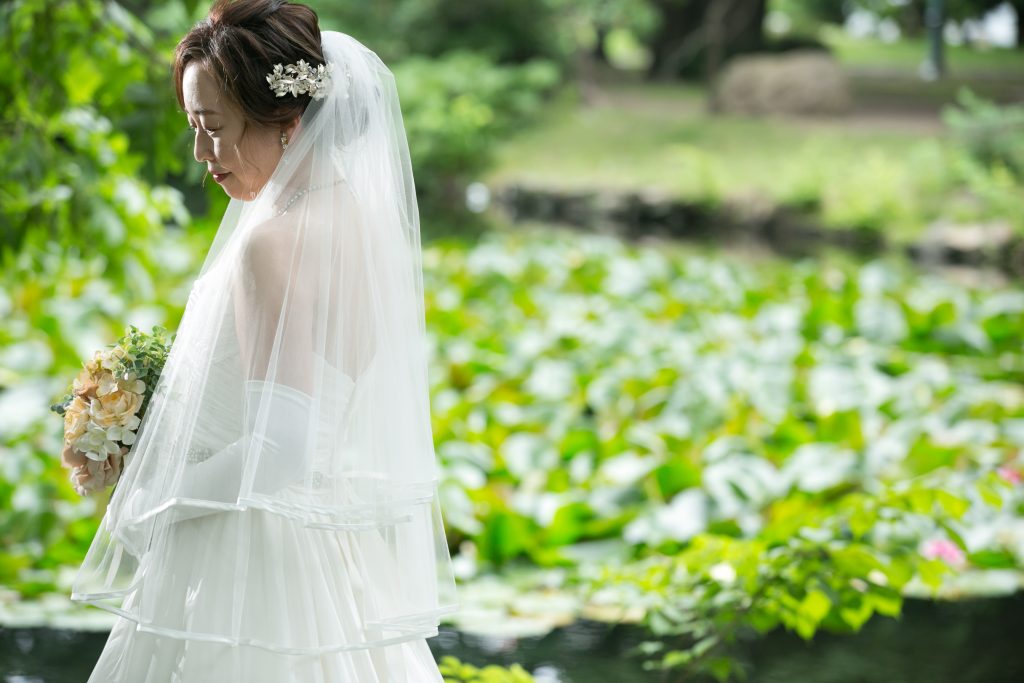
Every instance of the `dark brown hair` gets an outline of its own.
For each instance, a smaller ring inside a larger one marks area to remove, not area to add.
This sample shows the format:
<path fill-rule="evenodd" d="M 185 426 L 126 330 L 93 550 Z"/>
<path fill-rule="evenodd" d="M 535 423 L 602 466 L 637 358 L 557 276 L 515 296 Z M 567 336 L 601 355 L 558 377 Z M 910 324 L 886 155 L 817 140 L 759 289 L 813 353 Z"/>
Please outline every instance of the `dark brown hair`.
<path fill-rule="evenodd" d="M 184 111 L 183 78 L 186 67 L 194 61 L 208 68 L 223 90 L 241 110 L 246 121 L 265 126 L 285 124 L 302 115 L 311 100 L 309 95 L 277 97 L 266 80 L 274 65 L 294 63 L 301 59 L 314 66 L 325 63 L 317 14 L 305 5 L 277 0 L 217 0 L 210 10 L 207 17 L 195 25 L 179 42 L 175 51 L 173 74 L 178 102 Z"/>

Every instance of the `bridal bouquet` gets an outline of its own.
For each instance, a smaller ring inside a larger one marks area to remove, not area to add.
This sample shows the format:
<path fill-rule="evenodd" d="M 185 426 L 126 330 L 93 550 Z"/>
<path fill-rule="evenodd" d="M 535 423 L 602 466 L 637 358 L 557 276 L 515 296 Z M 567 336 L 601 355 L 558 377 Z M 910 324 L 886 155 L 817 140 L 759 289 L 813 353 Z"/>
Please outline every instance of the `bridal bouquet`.
<path fill-rule="evenodd" d="M 166 359 L 171 343 L 163 327 L 155 326 L 150 335 L 130 325 L 124 337 L 110 347 L 96 351 L 92 359 L 84 362 L 82 369 L 62 401 L 50 409 L 64 417 L 64 446 L 61 455 L 61 465 L 71 470 L 70 480 L 80 495 L 101 491 L 110 485 L 115 485 L 125 464 Z"/>

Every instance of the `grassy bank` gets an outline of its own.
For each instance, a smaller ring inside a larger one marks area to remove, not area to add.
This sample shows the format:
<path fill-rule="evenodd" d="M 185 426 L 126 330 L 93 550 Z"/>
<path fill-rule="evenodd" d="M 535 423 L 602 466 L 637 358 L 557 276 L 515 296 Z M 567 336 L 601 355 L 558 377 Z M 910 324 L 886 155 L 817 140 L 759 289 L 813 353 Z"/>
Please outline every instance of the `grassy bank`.
<path fill-rule="evenodd" d="M 486 180 L 492 184 L 529 183 L 559 188 L 655 189 L 694 199 L 760 195 L 777 202 L 820 204 L 824 222 L 836 225 L 872 223 L 896 236 L 910 237 L 920 232 L 927 220 L 945 209 L 948 198 L 920 191 L 922 184 L 942 185 L 942 178 L 927 178 L 917 173 L 917 167 L 935 170 L 935 160 L 942 156 L 941 136 L 926 129 L 851 119 L 771 120 L 708 113 L 704 92 L 691 86 L 623 84 L 606 87 L 604 99 L 588 106 L 571 92 L 550 108 L 539 125 L 510 139 L 499 150 L 497 164 Z"/>
<path fill-rule="evenodd" d="M 498 148 L 496 164 L 484 179 L 492 185 L 520 183 L 559 189 L 652 189 L 691 199 L 710 200 L 759 196 L 774 202 L 799 205 L 816 212 L 825 226 L 874 228 L 895 241 L 911 241 L 938 219 L 962 223 L 1014 219 L 1012 194 L 997 175 L 965 167 L 962 156 L 936 113 L 856 107 L 849 115 L 831 118 L 761 118 L 710 113 L 705 89 L 690 85 L 622 81 L 602 84 L 588 103 L 574 87 L 549 106 L 538 124 L 511 137 Z"/>
<path fill-rule="evenodd" d="M 893 42 L 887 42 L 877 39 L 853 38 L 838 28 L 830 27 L 821 31 L 820 39 L 827 44 L 845 67 L 853 69 L 862 68 L 882 68 L 915 72 L 928 53 L 929 46 L 926 38 L 906 38 Z M 996 47 L 957 45 L 946 45 L 946 62 L 952 73 L 964 75 L 981 73 L 1010 77 L 1014 75 L 1020 80 L 1024 71 L 1024 50 Z"/>

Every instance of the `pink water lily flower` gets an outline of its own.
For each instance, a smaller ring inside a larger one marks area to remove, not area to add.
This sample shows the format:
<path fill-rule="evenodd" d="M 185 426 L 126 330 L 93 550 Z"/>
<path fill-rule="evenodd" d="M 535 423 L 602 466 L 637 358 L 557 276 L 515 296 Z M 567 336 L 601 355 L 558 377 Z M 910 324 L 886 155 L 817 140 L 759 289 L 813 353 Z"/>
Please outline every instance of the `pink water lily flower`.
<path fill-rule="evenodd" d="M 928 559 L 941 559 L 951 566 L 960 569 L 966 565 L 966 556 L 960 547 L 950 540 L 944 538 L 930 539 L 924 543 L 921 551 L 923 556 Z"/>
<path fill-rule="evenodd" d="M 997 475 L 1009 483 L 1014 484 L 1021 484 L 1023 478 L 1019 471 L 1008 466 L 1002 466 L 997 469 Z"/>

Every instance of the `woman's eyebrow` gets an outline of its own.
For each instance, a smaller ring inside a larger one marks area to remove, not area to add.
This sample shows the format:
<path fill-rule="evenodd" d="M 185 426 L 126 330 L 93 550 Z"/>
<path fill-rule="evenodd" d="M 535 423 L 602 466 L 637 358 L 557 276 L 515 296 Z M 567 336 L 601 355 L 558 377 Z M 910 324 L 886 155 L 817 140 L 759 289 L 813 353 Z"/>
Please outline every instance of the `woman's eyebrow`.
<path fill-rule="evenodd" d="M 204 109 L 198 109 L 195 111 L 195 115 L 215 115 L 220 113 L 214 110 Z M 185 112 L 187 116 L 189 114 L 186 108 Z"/>

